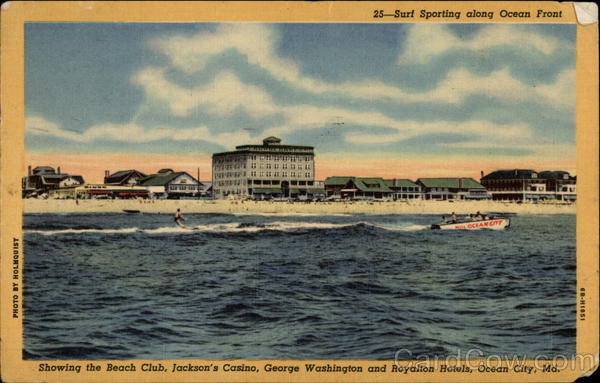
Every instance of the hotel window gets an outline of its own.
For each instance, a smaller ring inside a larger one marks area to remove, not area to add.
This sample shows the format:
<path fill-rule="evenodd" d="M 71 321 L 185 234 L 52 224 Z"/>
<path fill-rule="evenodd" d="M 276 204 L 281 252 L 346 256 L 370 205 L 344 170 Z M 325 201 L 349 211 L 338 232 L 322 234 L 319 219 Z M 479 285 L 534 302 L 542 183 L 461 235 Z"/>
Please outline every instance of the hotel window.
<path fill-rule="evenodd" d="M 287 172 L 283 171 L 285 172 L 282 172 L 282 176 L 285 177 L 287 177 Z"/>
<path fill-rule="evenodd" d="M 287 169 L 287 165 L 285 162 L 282 166 L 283 169 Z"/>
<path fill-rule="evenodd" d="M 266 166 L 267 169 L 271 169 L 271 164 L 269 163 L 267 163 Z"/>
<path fill-rule="evenodd" d="M 291 169 L 295 169 L 296 168 L 294 163 L 293 165 L 292 163 L 291 168 Z"/>
<path fill-rule="evenodd" d="M 279 177 L 279 172 L 275 172 L 274 175 L 275 177 Z"/>
<path fill-rule="evenodd" d="M 251 166 L 251 168 L 255 169 L 256 167 L 256 163 L 252 163 Z"/>
<path fill-rule="evenodd" d="M 296 173 L 295 172 L 291 172 L 291 177 L 295 177 L 296 175 Z"/>
<path fill-rule="evenodd" d="M 271 177 L 271 173 L 272 174 L 269 170 L 269 172 L 266 172 L 266 176 L 269 177 Z"/>
<path fill-rule="evenodd" d="M 274 167 L 276 169 L 278 169 L 279 168 L 279 164 L 275 164 Z"/>
<path fill-rule="evenodd" d="M 252 171 L 251 174 L 251 176 L 256 176 L 256 171 Z"/>

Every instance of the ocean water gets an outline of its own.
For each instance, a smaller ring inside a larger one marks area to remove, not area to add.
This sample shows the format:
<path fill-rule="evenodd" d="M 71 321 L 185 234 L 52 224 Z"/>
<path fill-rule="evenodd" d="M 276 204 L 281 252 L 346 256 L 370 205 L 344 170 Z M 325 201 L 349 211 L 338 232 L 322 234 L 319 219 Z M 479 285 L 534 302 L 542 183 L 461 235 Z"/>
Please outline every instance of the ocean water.
<path fill-rule="evenodd" d="M 576 256 L 574 215 L 526 215 L 514 217 L 510 229 L 499 231 L 428 231 L 428 225 L 439 220 L 439 216 L 427 215 L 241 216 L 222 214 L 186 214 L 189 230 L 177 228 L 169 214 L 33 214 L 25 216 L 24 309 L 24 357 L 31 360 L 54 359 L 218 358 L 287 359 L 394 359 L 398 350 L 404 350 L 400 357 L 464 355 L 468 350 L 477 349 L 483 354 L 554 355 L 575 353 Z"/>

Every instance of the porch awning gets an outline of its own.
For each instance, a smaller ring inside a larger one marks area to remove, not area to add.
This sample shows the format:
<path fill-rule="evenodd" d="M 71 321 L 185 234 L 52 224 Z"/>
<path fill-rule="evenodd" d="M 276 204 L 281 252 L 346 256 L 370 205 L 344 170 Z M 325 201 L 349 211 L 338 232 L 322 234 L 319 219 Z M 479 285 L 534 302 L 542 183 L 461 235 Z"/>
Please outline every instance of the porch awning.
<path fill-rule="evenodd" d="M 282 191 L 281 189 L 277 188 L 253 188 L 252 190 L 253 194 L 272 194 L 281 193 Z"/>
<path fill-rule="evenodd" d="M 141 191 L 139 192 L 119 192 L 118 195 L 121 196 L 145 196 L 149 193 L 145 191 Z"/>

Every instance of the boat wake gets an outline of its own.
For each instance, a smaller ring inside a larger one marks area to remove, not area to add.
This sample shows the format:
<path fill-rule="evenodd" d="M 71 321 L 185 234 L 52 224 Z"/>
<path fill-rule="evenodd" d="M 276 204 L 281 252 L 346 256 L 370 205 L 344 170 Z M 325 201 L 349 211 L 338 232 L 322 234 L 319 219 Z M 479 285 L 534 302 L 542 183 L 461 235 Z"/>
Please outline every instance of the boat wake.
<path fill-rule="evenodd" d="M 208 233 L 249 233 L 267 231 L 279 231 L 286 232 L 316 230 L 324 230 L 339 229 L 357 227 L 364 227 L 384 230 L 389 231 L 414 231 L 428 229 L 427 225 L 387 225 L 368 222 L 348 223 L 323 223 L 283 221 L 279 222 L 259 223 L 221 223 L 193 226 L 188 226 L 183 228 L 170 226 L 166 227 L 150 228 L 128 227 L 130 228 L 99 229 L 95 228 L 77 229 L 37 230 L 25 230 L 26 233 L 32 233 L 44 235 L 79 234 L 130 234 L 135 233 L 158 234 L 167 234 L 171 233 L 188 234 L 203 232 Z"/>

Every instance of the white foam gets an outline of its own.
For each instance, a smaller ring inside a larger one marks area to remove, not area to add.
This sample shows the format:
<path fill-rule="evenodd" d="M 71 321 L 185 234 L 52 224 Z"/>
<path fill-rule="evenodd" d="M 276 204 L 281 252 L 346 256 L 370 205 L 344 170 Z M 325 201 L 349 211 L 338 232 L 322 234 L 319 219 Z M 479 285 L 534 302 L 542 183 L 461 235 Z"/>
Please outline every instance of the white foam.
<path fill-rule="evenodd" d="M 109 233 L 107 234 L 116 233 L 131 233 L 136 232 L 142 230 L 136 227 L 131 228 L 115 229 L 74 229 L 52 230 L 26 230 L 25 233 L 35 233 L 44 235 L 65 234 L 93 233 Z"/>
<path fill-rule="evenodd" d="M 272 230 L 281 231 L 291 231 L 315 229 L 335 229 L 355 226 L 360 224 L 390 231 L 412 231 L 425 229 L 429 226 L 421 225 L 386 225 L 369 222 L 347 223 L 327 223 L 311 222 L 289 221 L 277 221 L 268 223 L 256 225 L 248 224 L 247 226 L 238 222 L 230 223 L 222 223 L 202 225 L 185 227 L 185 228 L 171 226 L 148 229 L 143 229 L 136 227 L 116 229 L 74 229 L 52 230 L 27 230 L 26 233 L 35 233 L 44 235 L 67 234 L 90 233 L 116 234 L 142 232 L 140 233 L 154 234 L 177 233 L 186 234 L 202 232 L 223 233 L 250 232 L 256 232 Z"/>

